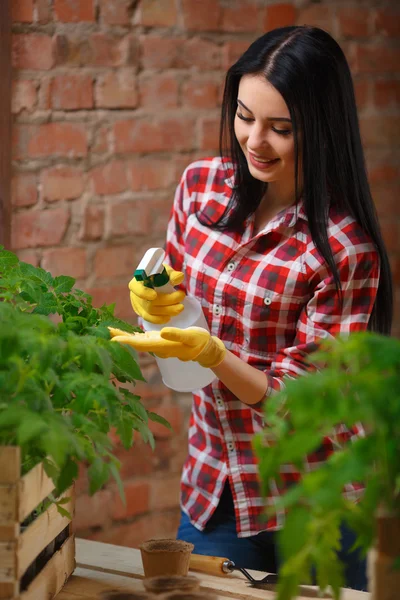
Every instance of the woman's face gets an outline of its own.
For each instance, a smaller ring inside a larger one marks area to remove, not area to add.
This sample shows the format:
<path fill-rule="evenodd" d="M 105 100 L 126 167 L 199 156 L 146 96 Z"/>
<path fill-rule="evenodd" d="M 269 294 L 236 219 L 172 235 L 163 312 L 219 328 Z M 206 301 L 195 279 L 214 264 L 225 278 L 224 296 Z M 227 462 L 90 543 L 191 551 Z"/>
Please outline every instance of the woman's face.
<path fill-rule="evenodd" d="M 290 182 L 294 182 L 295 166 L 294 137 L 289 110 L 281 94 L 261 75 L 244 75 L 240 80 L 237 103 L 238 103 L 234 126 L 236 137 L 246 158 L 251 175 L 258 180 L 265 182 L 275 182 L 282 181 L 285 187 Z"/>

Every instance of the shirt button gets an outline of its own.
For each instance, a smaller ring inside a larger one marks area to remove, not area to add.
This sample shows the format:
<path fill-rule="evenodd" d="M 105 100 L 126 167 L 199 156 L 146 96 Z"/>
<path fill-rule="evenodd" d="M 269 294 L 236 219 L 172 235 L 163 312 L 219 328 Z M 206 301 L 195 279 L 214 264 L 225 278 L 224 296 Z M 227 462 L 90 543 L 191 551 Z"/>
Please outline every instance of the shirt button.
<path fill-rule="evenodd" d="M 230 272 L 234 270 L 236 265 L 235 264 L 234 262 L 230 262 L 227 266 L 228 273 L 229 272 Z"/>
<path fill-rule="evenodd" d="M 213 314 L 216 316 L 220 316 L 222 312 L 222 308 L 221 305 L 216 304 L 213 308 Z"/>
<path fill-rule="evenodd" d="M 223 403 L 224 404 L 222 400 L 223 399 L 218 398 L 216 402 L 217 402 L 218 407 L 223 407 Z"/>
<path fill-rule="evenodd" d="M 233 442 L 228 442 L 227 447 L 230 452 L 234 451 L 235 447 Z"/>
<path fill-rule="evenodd" d="M 264 304 L 268 306 L 270 305 L 272 301 L 271 298 L 267 297 L 265 298 L 264 299 Z"/>

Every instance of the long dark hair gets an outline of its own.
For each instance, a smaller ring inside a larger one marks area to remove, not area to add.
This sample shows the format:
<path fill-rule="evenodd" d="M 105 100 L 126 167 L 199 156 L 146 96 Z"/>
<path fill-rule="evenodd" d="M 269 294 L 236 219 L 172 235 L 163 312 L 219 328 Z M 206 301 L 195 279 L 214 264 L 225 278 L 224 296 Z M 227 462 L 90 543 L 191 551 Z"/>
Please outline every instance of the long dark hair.
<path fill-rule="evenodd" d="M 280 92 L 288 107 L 293 125 L 295 153 L 296 158 L 295 179 L 296 200 L 299 201 L 298 168 L 298 131 L 302 131 L 301 152 L 304 207 L 313 241 L 333 275 L 337 291 L 341 295 L 340 279 L 328 239 L 327 224 L 329 206 L 334 205 L 348 211 L 372 240 L 379 254 L 381 271 L 377 296 L 368 328 L 389 335 L 391 328 L 393 300 L 390 266 L 369 187 L 360 135 L 352 77 L 343 50 L 329 34 L 318 28 L 306 26 L 291 26 L 273 30 L 258 38 L 229 70 L 226 77 L 221 117 L 220 144 L 221 157 L 234 163 L 234 190 L 226 210 L 216 221 L 204 223 L 213 228 L 242 232 L 245 220 L 256 211 L 267 189 L 267 184 L 257 180 L 250 173 L 245 157 L 235 136 L 234 127 L 239 83 L 242 76 L 248 74 L 261 74 Z"/>

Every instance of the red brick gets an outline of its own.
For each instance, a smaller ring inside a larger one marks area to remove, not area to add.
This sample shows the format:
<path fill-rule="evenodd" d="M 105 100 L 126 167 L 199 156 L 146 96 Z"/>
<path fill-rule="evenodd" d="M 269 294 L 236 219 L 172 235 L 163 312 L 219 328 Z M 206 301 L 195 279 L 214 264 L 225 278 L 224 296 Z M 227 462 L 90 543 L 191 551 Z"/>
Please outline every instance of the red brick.
<path fill-rule="evenodd" d="M 76 499 L 76 506 L 74 520 L 74 526 L 77 531 L 82 530 L 98 526 L 103 526 L 109 517 L 112 498 L 113 494 L 111 490 L 107 489 L 97 491 L 92 497 L 86 494 L 78 496 Z"/>
<path fill-rule="evenodd" d="M 180 500 L 180 475 L 163 475 L 165 476 L 154 478 L 152 479 L 151 490 L 151 509 L 157 511 L 172 508 L 179 508 Z"/>
<path fill-rule="evenodd" d="M 391 257 L 390 255 L 390 260 L 392 273 L 392 277 L 395 284 L 400 285 L 400 255 L 392 255 Z"/>
<path fill-rule="evenodd" d="M 262 27 L 262 21 L 259 7 L 255 4 L 242 1 L 243 2 L 237 3 L 223 4 L 221 22 L 221 28 L 223 31 L 236 32 L 252 32 L 259 31 Z"/>
<path fill-rule="evenodd" d="M 184 27 L 190 31 L 220 31 L 222 11 L 218 2 L 214 0 L 203 0 L 200 2 L 194 2 L 191 0 L 183 0 L 182 7 L 183 19 Z"/>
<path fill-rule="evenodd" d="M 96 84 L 96 107 L 105 108 L 135 108 L 138 103 L 138 95 L 135 72 L 131 69 L 125 69 L 117 72 L 109 72 L 98 77 Z"/>
<path fill-rule="evenodd" d="M 125 167 L 125 165 L 122 161 L 114 160 L 108 163 L 99 165 L 92 169 L 90 173 L 90 177 L 95 195 L 96 194 L 101 195 L 109 195 L 121 193 L 127 189 L 127 181 Z"/>
<path fill-rule="evenodd" d="M 31 112 L 34 110 L 37 102 L 37 97 L 36 82 L 29 80 L 19 80 L 13 82 L 12 91 L 12 113 L 17 114 L 24 110 Z"/>
<path fill-rule="evenodd" d="M 375 183 L 391 181 L 398 178 L 399 174 L 398 169 L 391 165 L 387 164 L 380 164 L 370 168 L 368 174 L 370 183 Z"/>
<path fill-rule="evenodd" d="M 149 510 L 150 494 L 150 487 L 148 482 L 129 482 L 124 484 L 124 489 L 126 501 L 125 506 L 119 496 L 119 492 L 115 489 L 113 500 L 112 518 L 118 520 L 124 519 L 144 513 Z"/>
<path fill-rule="evenodd" d="M 42 34 L 27 33 L 29 34 L 14 34 L 12 42 L 12 63 L 14 68 L 19 69 L 48 70 L 52 68 L 54 61 L 52 50 L 52 37 Z"/>
<path fill-rule="evenodd" d="M 127 450 L 120 446 L 114 453 L 120 462 L 121 464 L 120 475 L 122 480 L 125 480 L 134 477 L 150 474 L 153 470 L 153 465 L 154 453 L 150 446 L 139 440 L 134 447 L 134 453 L 131 449 Z"/>
<path fill-rule="evenodd" d="M 115 123 L 113 129 L 115 141 L 115 148 L 117 152 L 146 152 L 182 150 L 190 150 L 193 146 L 193 133 L 194 125 L 193 121 L 184 117 L 174 119 L 166 119 L 162 121 L 155 122 L 143 120 L 127 121 L 120 121 Z"/>
<path fill-rule="evenodd" d="M 138 260 L 137 254 L 134 247 L 131 245 L 107 247 L 98 249 L 95 255 L 94 263 L 94 267 L 96 278 L 103 279 L 101 278 L 109 279 L 110 277 L 122 277 L 132 275 L 136 267 Z"/>
<path fill-rule="evenodd" d="M 100 0 L 100 13 L 102 22 L 108 25 L 115 25 L 126 26 L 130 25 L 132 14 L 132 0 Z"/>
<path fill-rule="evenodd" d="M 65 110 L 88 109 L 93 107 L 93 84 L 92 77 L 87 75 L 77 75 L 64 74 L 56 76 L 52 79 L 50 87 L 50 100 L 52 109 Z"/>
<path fill-rule="evenodd" d="M 43 199 L 50 202 L 61 200 L 69 200 L 79 198 L 82 194 L 84 190 L 84 174 L 81 168 L 63 165 L 59 165 L 42 171 L 41 175 L 42 193 Z"/>
<path fill-rule="evenodd" d="M 112 205 L 110 208 L 110 226 L 111 234 L 115 236 L 121 236 L 135 234 L 140 234 L 145 235 L 149 233 L 149 218 L 148 207 L 138 200 L 135 202 L 124 202 Z"/>
<path fill-rule="evenodd" d="M 69 210 L 62 208 L 52 210 L 32 211 L 18 213 L 13 216 L 12 229 L 12 247 L 16 249 L 31 248 L 45 246 L 51 246 L 58 245 L 62 241 L 68 226 L 70 218 Z"/>
<path fill-rule="evenodd" d="M 185 42 L 182 53 L 179 54 L 179 67 L 188 68 L 195 68 L 203 70 L 211 70 L 220 69 L 221 65 L 221 47 L 216 43 L 211 41 L 198 38 L 192 38 Z"/>
<path fill-rule="evenodd" d="M 178 97 L 179 87 L 177 79 L 173 76 L 167 75 L 160 75 L 156 76 L 152 75 L 151 77 L 141 80 L 139 85 L 140 101 L 140 105 L 147 108 L 152 107 L 156 108 L 161 106 L 165 109 L 166 108 L 176 107 L 178 103 Z"/>
<path fill-rule="evenodd" d="M 392 180 L 392 181 L 371 182 L 371 191 L 377 210 L 379 217 L 391 217 L 395 218 L 396 213 L 398 216 L 398 202 L 400 191 L 400 183 Z"/>
<path fill-rule="evenodd" d="M 172 430 L 156 422 L 150 422 L 149 425 L 151 430 L 156 438 L 166 439 L 175 436 L 180 433 L 183 422 L 183 414 L 181 409 L 177 404 L 173 404 L 168 402 L 169 403 L 164 403 L 157 407 L 156 411 L 158 415 L 163 417 L 168 421 L 172 428 Z"/>
<path fill-rule="evenodd" d="M 27 147 L 28 154 L 32 157 L 57 156 L 65 156 L 70 157 L 85 156 L 87 153 L 87 135 L 84 125 L 69 123 L 49 123 L 40 125 L 34 128 Z"/>
<path fill-rule="evenodd" d="M 53 276 L 66 275 L 73 277 L 76 279 L 84 279 L 87 275 L 87 270 L 86 266 L 87 260 L 87 250 L 84 248 L 66 247 L 49 250 L 44 250 L 42 258 L 41 265 L 44 269 L 50 272 Z"/>
<path fill-rule="evenodd" d="M 339 27 L 339 35 L 353 37 L 366 37 L 369 33 L 369 24 L 370 10 L 365 8 L 357 7 L 344 7 L 338 9 L 337 16 Z"/>
<path fill-rule="evenodd" d="M 93 143 L 91 147 L 91 152 L 95 154 L 102 154 L 107 152 L 109 144 L 108 143 L 108 139 L 110 130 L 109 127 L 102 127 L 98 128 L 96 127 L 94 134 L 94 139 Z"/>
<path fill-rule="evenodd" d="M 93 298 L 93 304 L 95 307 L 99 307 L 105 304 L 109 305 L 115 303 L 115 315 L 119 318 L 134 320 L 135 316 L 130 302 L 129 291 L 126 285 L 110 285 L 108 284 L 102 287 L 97 287 L 89 288 L 86 290 Z"/>
<path fill-rule="evenodd" d="M 36 173 L 27 173 L 21 172 L 15 174 L 12 180 L 12 204 L 19 207 L 32 205 L 36 203 L 38 197 Z"/>
<path fill-rule="evenodd" d="M 383 236 L 384 241 L 388 252 L 399 253 L 400 251 L 400 226 L 399 222 L 395 220 L 389 217 L 381 217 L 380 224 Z"/>
<path fill-rule="evenodd" d="M 222 67 L 226 70 L 230 68 L 250 46 L 250 42 L 243 40 L 235 40 L 226 42 L 223 47 L 222 60 Z"/>
<path fill-rule="evenodd" d="M 333 34 L 333 27 L 334 27 L 332 11 L 332 7 L 327 5 L 312 4 L 299 10 L 298 10 L 296 22 L 299 25 L 309 25 L 319 27 Z"/>
<path fill-rule="evenodd" d="M 142 36 L 141 40 L 142 55 L 141 60 L 143 68 L 152 68 L 161 69 L 176 68 L 180 62 L 180 57 L 183 51 L 184 40 L 177 38 L 167 38 L 155 36 Z"/>
<path fill-rule="evenodd" d="M 34 4 L 33 0 L 13 0 L 12 5 L 12 18 L 14 22 L 28 22 L 28 23 L 33 21 L 33 14 Z"/>
<path fill-rule="evenodd" d="M 182 101 L 183 105 L 193 108 L 198 108 L 202 109 L 211 108 L 215 108 L 219 103 L 219 91 L 220 87 L 219 84 L 213 81 L 197 78 L 191 78 L 193 79 L 186 80 L 183 87 L 182 96 Z"/>
<path fill-rule="evenodd" d="M 400 61 L 400 49 L 383 45 L 366 46 L 358 44 L 353 50 L 353 54 L 350 60 L 350 65 L 354 73 L 376 73 L 397 72 Z"/>
<path fill-rule="evenodd" d="M 400 34 L 400 10 L 394 11 L 383 9 L 378 9 L 375 20 L 375 25 L 378 32 L 386 36 L 395 38 L 399 38 Z"/>
<path fill-rule="evenodd" d="M 38 108 L 45 110 L 49 110 L 51 107 L 50 95 L 51 81 L 51 77 L 40 77 L 40 85 L 38 93 Z"/>
<path fill-rule="evenodd" d="M 95 22 L 95 11 L 94 0 L 54 0 L 54 10 L 56 19 L 62 22 L 73 22 L 77 23 L 82 22 Z"/>
<path fill-rule="evenodd" d="M 34 266 L 39 266 L 40 262 L 40 259 L 37 253 L 30 250 L 19 250 L 17 253 L 18 257 L 20 261 L 28 263 Z"/>
<path fill-rule="evenodd" d="M 368 146 L 396 146 L 400 137 L 400 117 L 391 117 L 378 116 L 374 117 L 365 117 L 360 119 L 361 131 L 363 143 Z"/>
<path fill-rule="evenodd" d="M 128 175 L 130 182 L 131 189 L 134 191 L 143 191 L 167 188 L 175 182 L 175 167 L 173 163 L 170 159 L 152 158 L 139 158 L 132 161 L 128 164 Z"/>
<path fill-rule="evenodd" d="M 36 5 L 37 21 L 41 24 L 45 24 L 52 20 L 52 10 L 50 6 L 50 0 L 36 0 Z"/>
<path fill-rule="evenodd" d="M 354 82 L 354 86 L 357 106 L 359 109 L 363 108 L 367 105 L 369 97 L 369 82 L 365 80 L 358 80 Z"/>
<path fill-rule="evenodd" d="M 69 35 L 58 33 L 53 37 L 53 51 L 57 65 L 67 65 L 87 67 L 87 66 L 112 67 L 120 66 L 132 60 L 131 56 L 133 43 L 131 36 L 126 36 L 122 39 L 108 34 L 98 32 L 86 37 L 71 34 Z"/>
<path fill-rule="evenodd" d="M 110 35 L 99 33 L 95 33 L 90 36 L 89 43 L 89 49 L 87 59 L 89 65 L 94 66 L 119 66 L 123 64 L 123 48 L 121 48 L 121 40 Z"/>
<path fill-rule="evenodd" d="M 172 200 L 171 198 L 172 194 L 166 194 L 164 198 L 153 200 L 152 205 L 152 223 L 151 230 L 152 234 L 159 234 L 163 237 L 166 231 L 172 207 Z"/>
<path fill-rule="evenodd" d="M 264 23 L 264 30 L 267 31 L 280 27 L 291 25 L 295 23 L 296 14 L 295 7 L 291 4 L 285 3 L 281 3 L 283 4 L 278 4 L 267 7 L 266 12 Z"/>
<path fill-rule="evenodd" d="M 219 130 L 220 124 L 219 119 L 215 118 L 208 117 L 201 120 L 200 125 L 200 148 L 204 150 L 217 150 L 219 143 Z"/>
<path fill-rule="evenodd" d="M 394 108 L 400 105 L 400 80 L 382 80 L 380 81 L 376 81 L 374 87 L 374 101 L 376 106 L 380 108 L 391 106 Z"/>
<path fill-rule="evenodd" d="M 100 239 L 103 235 L 104 229 L 104 211 L 103 207 L 97 206 L 90 203 L 85 209 L 83 217 L 82 224 L 79 236 L 83 240 L 88 241 Z"/>
<path fill-rule="evenodd" d="M 177 16 L 177 8 L 175 0 L 146 0 L 145 2 L 141 2 L 139 9 L 139 23 L 144 26 L 159 27 L 171 27 L 176 24 Z"/>

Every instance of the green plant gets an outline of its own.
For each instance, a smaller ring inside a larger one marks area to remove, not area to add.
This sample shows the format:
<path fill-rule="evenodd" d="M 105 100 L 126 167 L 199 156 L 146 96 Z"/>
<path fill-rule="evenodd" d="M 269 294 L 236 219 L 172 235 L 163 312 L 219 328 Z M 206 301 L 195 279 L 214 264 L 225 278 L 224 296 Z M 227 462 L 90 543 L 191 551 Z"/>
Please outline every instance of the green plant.
<path fill-rule="evenodd" d="M 143 440 L 154 446 L 154 439 L 149 428 L 149 420 L 157 421 L 169 427 L 167 421 L 146 409 L 131 389 L 137 380 L 144 380 L 133 349 L 110 342 L 108 326 L 119 327 L 127 331 L 135 331 L 132 326 L 113 316 L 114 306 L 93 307 L 91 296 L 74 288 L 75 279 L 66 276 L 54 277 L 44 270 L 20 261 L 13 253 L 0 248 L 0 434 L 0 445 L 17 445 L 21 447 L 24 473 L 43 460 L 46 472 L 54 480 L 57 495 L 69 487 L 78 474 L 79 462 L 88 464 L 89 492 L 93 493 L 104 485 L 111 475 L 116 479 L 122 496 L 123 489 L 119 475 L 119 462 L 114 455 L 109 433 L 114 428 L 126 449 L 133 445 L 133 430 L 139 431 Z"/>
<path fill-rule="evenodd" d="M 254 446 L 260 460 L 260 476 L 265 492 L 272 477 L 279 480 L 280 466 L 288 462 L 296 465 L 302 475 L 300 482 L 289 488 L 281 498 L 278 507 L 288 511 L 285 526 L 279 533 L 283 562 L 278 589 L 278 600 L 289 600 L 295 597 L 300 583 L 306 583 L 305 576 L 315 566 L 317 583 L 322 590 L 331 585 L 336 599 L 340 598 L 340 588 L 343 584 L 343 570 L 336 553 L 340 539 L 340 524 L 345 521 L 357 533 L 357 543 L 365 552 L 376 542 L 376 526 L 377 506 L 400 518 L 400 340 L 370 333 L 356 333 L 347 338 L 324 342 L 318 352 L 312 355 L 312 362 L 321 366 L 319 370 L 287 383 L 286 390 L 269 399 L 265 408 L 265 430 L 254 439 Z M 337 441 L 338 449 L 323 465 L 313 472 L 306 472 L 304 457 L 318 449 L 326 435 Z M 349 428 L 361 422 L 364 426 L 367 435 L 343 445 L 334 428 L 342 422 Z M 358 504 L 346 499 L 342 490 L 348 482 L 364 482 L 365 492 Z"/>

